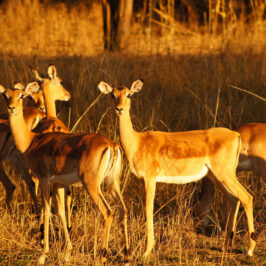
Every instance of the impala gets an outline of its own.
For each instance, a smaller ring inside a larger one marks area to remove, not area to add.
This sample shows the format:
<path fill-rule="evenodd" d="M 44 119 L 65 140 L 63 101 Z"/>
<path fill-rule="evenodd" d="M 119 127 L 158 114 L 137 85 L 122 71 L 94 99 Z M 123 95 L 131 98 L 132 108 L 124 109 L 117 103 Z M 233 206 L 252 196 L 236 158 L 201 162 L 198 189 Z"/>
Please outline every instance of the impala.
<path fill-rule="evenodd" d="M 242 126 L 237 129 L 241 136 L 242 144 L 240 154 L 238 167 L 238 171 L 245 170 L 252 170 L 259 175 L 262 176 L 264 181 L 266 182 L 266 123 L 253 123 L 247 124 Z"/>
<path fill-rule="evenodd" d="M 236 171 L 249 170 L 254 172 L 263 178 L 264 182 L 266 182 L 266 123 L 251 123 L 242 126 L 237 129 L 241 136 L 241 147 L 238 166 Z M 195 208 L 194 214 L 199 220 L 202 225 L 206 225 L 208 221 L 207 217 L 210 211 L 214 192 L 214 188 L 212 183 L 206 178 L 204 178 L 202 184 L 202 188 L 199 202 L 195 205 L 194 210 Z"/>
<path fill-rule="evenodd" d="M 69 132 L 67 127 L 60 120 L 56 119 L 56 109 L 55 104 L 56 100 L 67 101 L 70 99 L 70 94 L 61 84 L 61 79 L 57 75 L 57 71 L 54 65 L 50 65 L 48 68 L 48 78 L 43 78 L 36 69 L 31 68 L 35 76 L 41 83 L 43 90 L 31 94 L 30 96 L 33 100 L 37 108 L 31 105 L 23 108 L 23 114 L 26 122 L 29 129 L 39 132 L 45 133 L 53 131 Z M 38 188 L 38 179 L 30 176 L 27 169 L 25 168 L 25 164 L 20 155 L 15 148 L 13 139 L 10 130 L 8 118 L 8 113 L 0 114 L 0 118 L 4 119 L 2 126 L 0 120 L 0 160 L 6 162 L 14 168 L 16 169 L 16 172 L 21 173 L 22 178 L 23 178 L 28 186 L 35 208 L 36 213 L 39 214 L 39 210 L 36 197 Z M 3 167 L 2 162 L 0 165 L 0 180 L 4 185 L 6 192 L 6 203 L 10 212 L 11 210 L 10 204 L 15 187 L 6 174 Z M 71 202 L 69 194 L 68 197 L 67 203 L 68 226 L 70 228 L 70 208 Z M 13 89 L 23 89 L 24 87 L 21 83 L 16 83 Z M 47 114 L 43 111 L 47 110 Z M 34 182 L 35 184 L 35 190 L 34 192 Z M 45 91 L 46 101 L 44 95 Z"/>
<path fill-rule="evenodd" d="M 69 133 L 67 126 L 63 122 L 56 118 L 56 104 L 55 104 L 57 100 L 63 101 L 67 101 L 70 99 L 70 95 L 68 91 L 62 86 L 61 82 L 62 82 L 61 78 L 57 74 L 57 68 L 53 65 L 48 66 L 48 78 L 42 77 L 37 69 L 30 67 L 31 70 L 36 78 L 40 84 L 42 90 L 40 90 L 36 93 L 42 92 L 43 96 L 43 100 L 46 112 L 46 117 L 40 121 L 36 127 L 33 131 L 37 133 L 42 133 L 42 134 L 50 132 L 62 132 Z M 67 224 L 69 231 L 71 228 L 71 222 L 70 218 L 71 214 L 71 204 L 72 200 L 69 188 L 67 188 L 67 198 L 66 202 L 67 208 Z M 37 194 L 39 183 L 38 178 L 33 177 L 35 184 L 35 193 Z M 34 98 L 35 93 L 29 97 Z M 56 185 L 53 189 L 56 190 Z M 42 224 L 41 229 L 42 231 Z"/>
<path fill-rule="evenodd" d="M 6 174 L 4 169 L 3 162 L 4 162 L 12 166 L 12 168 L 16 170 L 16 173 L 21 173 L 21 177 L 23 178 L 27 185 L 31 196 L 34 203 L 35 210 L 38 215 L 38 206 L 36 196 L 34 192 L 34 185 L 30 176 L 20 155 L 15 148 L 13 138 L 11 134 L 9 122 L 8 117 L 8 113 L 4 113 L 0 115 L 0 161 L 1 159 L 0 168 L 0 180 L 4 186 L 6 193 L 6 203 L 9 210 L 11 213 L 11 208 L 10 203 L 12 199 L 15 187 L 11 180 Z M 38 108 L 31 106 L 27 106 L 23 108 L 24 119 L 25 119 L 28 129 L 34 129 L 37 125 L 39 121 L 45 117 L 43 110 L 45 110 L 44 102 L 42 94 L 42 90 L 38 92 L 31 95 L 35 103 Z M 14 87 L 14 89 L 20 89 L 24 86 L 18 82 Z"/>
<path fill-rule="evenodd" d="M 101 191 L 101 185 L 104 181 L 108 186 L 112 195 L 120 207 L 120 218 L 123 219 L 123 226 L 125 242 L 125 252 L 128 256 L 129 244 L 127 234 L 127 210 L 122 198 L 120 190 L 120 178 L 122 154 L 120 146 L 116 143 L 100 135 L 88 134 L 88 135 L 53 132 L 43 134 L 32 132 L 27 128 L 23 116 L 22 99 L 39 89 L 36 83 L 31 83 L 23 90 L 11 90 L 2 88 L 1 92 L 5 94 L 8 100 L 8 110 L 11 129 L 17 149 L 22 153 L 27 165 L 35 176 L 39 179 L 41 191 L 43 196 L 44 212 L 44 246 L 43 253 L 39 259 L 39 264 L 44 264 L 46 256 L 49 252 L 49 218 L 50 210 L 49 199 L 50 195 L 49 190 L 49 183 L 54 183 L 58 186 L 56 197 L 59 215 L 62 221 L 66 243 L 66 248 L 65 261 L 69 260 L 70 253 L 72 249 L 72 245 L 69 236 L 65 219 L 64 198 L 64 185 L 70 185 L 79 186 L 83 185 L 101 212 L 105 220 L 104 229 L 104 237 L 102 247 L 103 252 L 102 256 L 103 262 L 108 248 L 108 244 L 110 228 L 113 218 L 113 212 Z"/>
<path fill-rule="evenodd" d="M 31 100 L 33 101 L 28 101 L 26 106 L 24 107 L 23 108 L 23 114 L 26 121 L 29 129 L 33 130 L 38 124 L 40 120 L 44 118 L 46 116 L 45 111 L 45 106 L 43 93 L 42 89 L 37 92 L 32 94 L 29 98 L 33 99 Z M 0 115 L 0 119 L 7 120 L 8 120 L 8 113 L 1 113 Z M 20 89 L 24 88 L 24 87 L 21 83 L 17 83 L 14 85 L 14 89 Z"/>
<path fill-rule="evenodd" d="M 224 128 L 216 128 L 205 130 L 181 132 L 172 133 L 156 131 L 138 132 L 133 129 L 130 114 L 130 98 L 134 93 L 138 92 L 142 89 L 143 83 L 141 80 L 136 80 L 129 89 L 125 87 L 113 88 L 108 84 L 102 81 L 97 85 L 101 92 L 105 94 L 112 94 L 116 103 L 116 110 L 119 120 L 119 126 L 121 143 L 129 163 L 131 171 L 139 178 L 143 178 L 145 183 L 146 201 L 145 209 L 146 215 L 146 224 L 147 241 L 146 250 L 144 254 L 145 257 L 149 255 L 155 243 L 154 238 L 153 213 L 156 182 L 183 184 L 200 180 L 207 175 L 210 180 L 221 189 L 231 202 L 231 211 L 229 217 L 228 228 L 229 234 L 227 234 L 226 241 L 229 245 L 231 232 L 234 233 L 235 229 L 236 216 L 240 200 L 244 206 L 248 222 L 249 236 L 249 246 L 248 255 L 252 256 L 255 245 L 255 236 L 253 220 L 253 199 L 237 180 L 235 172 L 238 160 L 240 145 L 240 134 Z"/>

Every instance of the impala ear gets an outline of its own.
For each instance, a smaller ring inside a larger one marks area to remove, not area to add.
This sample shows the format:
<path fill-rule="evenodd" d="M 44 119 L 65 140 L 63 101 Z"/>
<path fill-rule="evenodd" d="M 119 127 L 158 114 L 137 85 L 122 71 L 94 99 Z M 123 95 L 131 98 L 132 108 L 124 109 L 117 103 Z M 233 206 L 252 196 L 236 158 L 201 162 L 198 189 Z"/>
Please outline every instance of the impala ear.
<path fill-rule="evenodd" d="M 102 93 L 107 94 L 112 93 L 113 89 L 108 83 L 102 81 L 98 83 L 98 87 L 99 89 Z"/>
<path fill-rule="evenodd" d="M 143 85 L 143 82 L 144 84 L 143 80 L 140 79 L 135 81 L 132 83 L 130 90 L 132 95 L 133 94 L 138 92 L 142 89 Z"/>
<path fill-rule="evenodd" d="M 37 82 L 30 82 L 32 83 L 28 83 L 24 91 L 26 95 L 31 95 L 33 93 L 37 92 L 40 88 L 39 83 Z"/>
<path fill-rule="evenodd" d="M 4 86 L 0 85 L 0 93 L 5 93 L 6 92 L 6 88 Z"/>
<path fill-rule="evenodd" d="M 42 81 L 43 79 L 40 75 L 37 69 L 34 68 L 29 65 L 29 67 L 37 80 Z"/>
<path fill-rule="evenodd" d="M 55 66 L 54 65 L 50 65 L 48 68 L 48 75 L 50 78 L 50 79 L 54 80 L 57 76 L 57 71 Z"/>
<path fill-rule="evenodd" d="M 19 83 L 15 83 L 13 86 L 13 89 L 18 90 L 24 90 L 25 86 L 23 84 Z"/>

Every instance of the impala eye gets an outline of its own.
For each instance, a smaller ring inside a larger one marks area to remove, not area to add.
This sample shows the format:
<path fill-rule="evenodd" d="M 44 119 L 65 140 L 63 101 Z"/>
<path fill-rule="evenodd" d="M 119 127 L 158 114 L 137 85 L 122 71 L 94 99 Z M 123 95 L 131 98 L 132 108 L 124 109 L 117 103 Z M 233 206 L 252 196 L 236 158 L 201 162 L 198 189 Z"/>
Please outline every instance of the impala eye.
<path fill-rule="evenodd" d="M 22 93 L 19 98 L 22 99 L 24 98 L 24 95 Z"/>
<path fill-rule="evenodd" d="M 114 94 L 111 94 L 111 96 L 114 100 L 115 98 Z"/>
<path fill-rule="evenodd" d="M 131 96 L 131 94 L 129 94 L 125 97 L 130 98 Z"/>

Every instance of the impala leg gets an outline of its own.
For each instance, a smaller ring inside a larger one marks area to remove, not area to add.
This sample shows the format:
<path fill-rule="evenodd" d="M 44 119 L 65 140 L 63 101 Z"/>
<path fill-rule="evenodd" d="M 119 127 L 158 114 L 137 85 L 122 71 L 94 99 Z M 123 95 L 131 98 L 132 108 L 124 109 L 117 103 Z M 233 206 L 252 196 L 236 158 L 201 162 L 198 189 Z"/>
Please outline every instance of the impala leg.
<path fill-rule="evenodd" d="M 107 202 L 104 196 L 103 195 L 100 187 L 98 187 L 98 192 L 102 202 L 104 205 L 107 211 L 107 218 L 105 222 L 104 237 L 103 246 L 103 250 L 106 250 L 108 253 L 109 247 L 108 249 L 109 238 L 111 226 L 113 219 L 113 212 L 111 208 Z"/>
<path fill-rule="evenodd" d="M 40 182 L 40 186 L 42 194 L 43 199 L 44 211 L 44 238 L 43 243 L 44 241 L 43 248 L 43 253 L 40 257 L 38 261 L 38 263 L 43 265 L 45 263 L 45 259 L 47 255 L 49 252 L 49 229 L 50 209 L 50 192 L 49 183 L 47 179 L 41 179 Z"/>
<path fill-rule="evenodd" d="M 243 204 L 244 208 L 247 218 L 248 222 L 249 238 L 249 249 L 247 255 L 252 256 L 255 248 L 256 242 L 256 235 L 254 230 L 253 209 L 253 198 L 242 186 L 237 180 L 236 177 L 233 183 L 230 179 L 227 183 L 226 187 L 230 192 L 232 194 Z M 235 209 L 231 215 L 233 223 L 231 227 L 234 229 L 235 227 L 236 217 L 239 206 L 238 202 L 235 208 Z"/>
<path fill-rule="evenodd" d="M 39 179 L 33 176 L 32 175 L 32 179 L 33 181 L 35 186 L 34 191 L 35 189 L 35 195 L 37 196 L 38 195 L 39 183 Z"/>
<path fill-rule="evenodd" d="M 147 257 L 149 255 L 155 244 L 154 235 L 153 213 L 154 207 L 154 201 L 156 186 L 156 182 L 155 178 L 151 178 L 149 179 L 145 179 L 145 183 L 146 201 L 145 211 L 146 213 L 146 225 L 147 243 L 146 250 L 144 254 L 144 257 Z"/>
<path fill-rule="evenodd" d="M 228 195 L 229 193 L 232 204 L 232 210 L 229 216 L 228 224 L 230 227 L 229 229 L 235 230 L 235 226 L 237 211 L 238 213 L 239 203 L 236 201 L 239 200 L 243 204 L 245 212 L 247 217 L 249 234 L 249 249 L 247 254 L 252 257 L 256 244 L 256 235 L 254 231 L 253 207 L 253 198 L 244 188 L 238 181 L 234 173 L 230 173 L 222 176 L 228 176 L 225 178 L 221 178 L 221 175 L 216 175 L 217 181 L 224 189 Z M 232 232 L 227 232 L 230 234 Z"/>
<path fill-rule="evenodd" d="M 227 207 L 226 208 L 227 226 L 226 245 L 226 247 L 228 247 L 232 245 L 235 234 L 236 228 L 236 223 L 237 215 L 239 210 L 240 202 L 237 198 L 233 197 L 229 194 L 227 193 L 226 199 L 226 203 Z"/>
<path fill-rule="evenodd" d="M 105 262 L 106 260 L 106 256 L 108 251 L 108 247 L 109 235 L 112 222 L 113 218 L 113 214 L 111 209 L 107 203 L 106 205 L 106 201 L 101 193 L 101 190 L 97 183 L 92 181 L 88 183 L 84 182 L 86 188 L 91 197 L 94 202 L 98 207 L 104 218 L 105 223 L 104 224 L 104 237 L 102 247 L 102 261 Z M 91 177 L 88 179 L 92 179 Z"/>
<path fill-rule="evenodd" d="M 126 247 L 125 248 L 125 262 L 129 262 L 131 260 L 130 243 L 129 245 L 128 232 L 127 223 L 128 211 L 124 202 L 121 194 L 119 181 L 115 180 L 113 186 L 112 184 L 111 192 L 113 197 L 115 201 L 119 206 L 120 219 L 121 223 L 123 226 L 124 239 Z"/>
<path fill-rule="evenodd" d="M 72 227 L 71 222 L 71 208 L 72 198 L 70 188 L 71 187 L 65 186 L 66 196 L 66 201 L 67 217 L 67 223 L 68 231 L 70 232 Z"/>
<path fill-rule="evenodd" d="M 44 205 L 43 196 L 42 198 L 42 204 L 40 212 L 40 231 L 41 235 L 40 240 L 41 238 L 41 244 L 45 243 L 44 242 Z M 53 195 L 55 195 L 55 188 L 53 185 L 53 191 L 50 190 L 50 184 L 49 187 L 49 202 L 50 210 L 51 212 L 52 200 Z M 57 214 L 57 203 L 56 201 L 55 207 L 55 211 Z M 39 181 L 38 179 L 38 183 L 39 185 Z"/>
<path fill-rule="evenodd" d="M 210 212 L 214 193 L 214 185 L 211 180 L 207 177 L 205 177 L 202 181 L 202 185 L 200 197 L 199 201 L 194 205 L 193 209 L 193 213 L 195 217 L 198 221 L 198 225 L 195 227 L 207 226 L 208 222 L 208 216 Z"/>
<path fill-rule="evenodd" d="M 63 227 L 65 238 L 65 239 L 67 243 L 67 250 L 65 256 L 65 262 L 69 261 L 70 254 L 72 250 L 72 246 L 69 235 L 67 226 L 65 208 L 65 187 L 61 185 L 57 184 L 55 184 L 54 187 L 54 189 L 56 193 L 56 197 L 58 213 L 61 219 Z"/>
<path fill-rule="evenodd" d="M 251 160 L 252 160 L 252 164 L 256 172 L 257 173 L 262 176 L 264 182 L 266 183 L 266 158 L 263 160 L 262 158 L 258 158 L 252 157 Z"/>
<path fill-rule="evenodd" d="M 23 178 L 27 185 L 32 199 L 34 204 L 35 209 L 35 213 L 36 213 L 38 217 L 40 214 L 40 210 L 38 204 L 37 198 L 37 194 L 35 192 L 35 184 L 32 179 L 32 176 L 29 174 L 27 169 L 23 167 L 21 170 L 21 173 Z"/>
<path fill-rule="evenodd" d="M 6 174 L 3 168 L 3 166 L 1 162 L 0 165 L 0 183 L 1 181 L 5 189 L 6 193 L 6 204 L 10 213 L 12 213 L 11 205 L 10 205 L 13 195 L 13 193 L 15 189 L 15 185 L 11 182 L 9 178 Z"/>

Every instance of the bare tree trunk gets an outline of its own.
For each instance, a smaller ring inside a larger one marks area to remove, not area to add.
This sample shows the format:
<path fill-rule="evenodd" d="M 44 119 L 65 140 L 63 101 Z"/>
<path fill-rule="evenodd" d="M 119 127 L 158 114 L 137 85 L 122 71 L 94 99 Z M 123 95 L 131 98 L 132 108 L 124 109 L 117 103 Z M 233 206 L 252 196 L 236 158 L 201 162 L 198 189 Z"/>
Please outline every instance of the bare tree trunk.
<path fill-rule="evenodd" d="M 118 49 L 123 49 L 125 46 L 127 41 L 130 34 L 130 30 L 132 14 L 133 6 L 133 0 L 120 0 L 119 7 L 118 25 L 116 38 L 116 42 Z"/>
<path fill-rule="evenodd" d="M 105 50 L 116 50 L 114 49 L 120 50 L 124 48 L 126 44 L 128 37 L 130 33 L 131 20 L 133 7 L 133 0 L 102 0 L 104 32 L 104 46 Z"/>
<path fill-rule="evenodd" d="M 193 28 L 197 29 L 199 21 L 199 17 L 198 13 L 199 11 L 194 1 L 186 0 L 182 0 L 182 3 L 187 7 L 188 13 L 188 22 L 190 27 Z"/>

